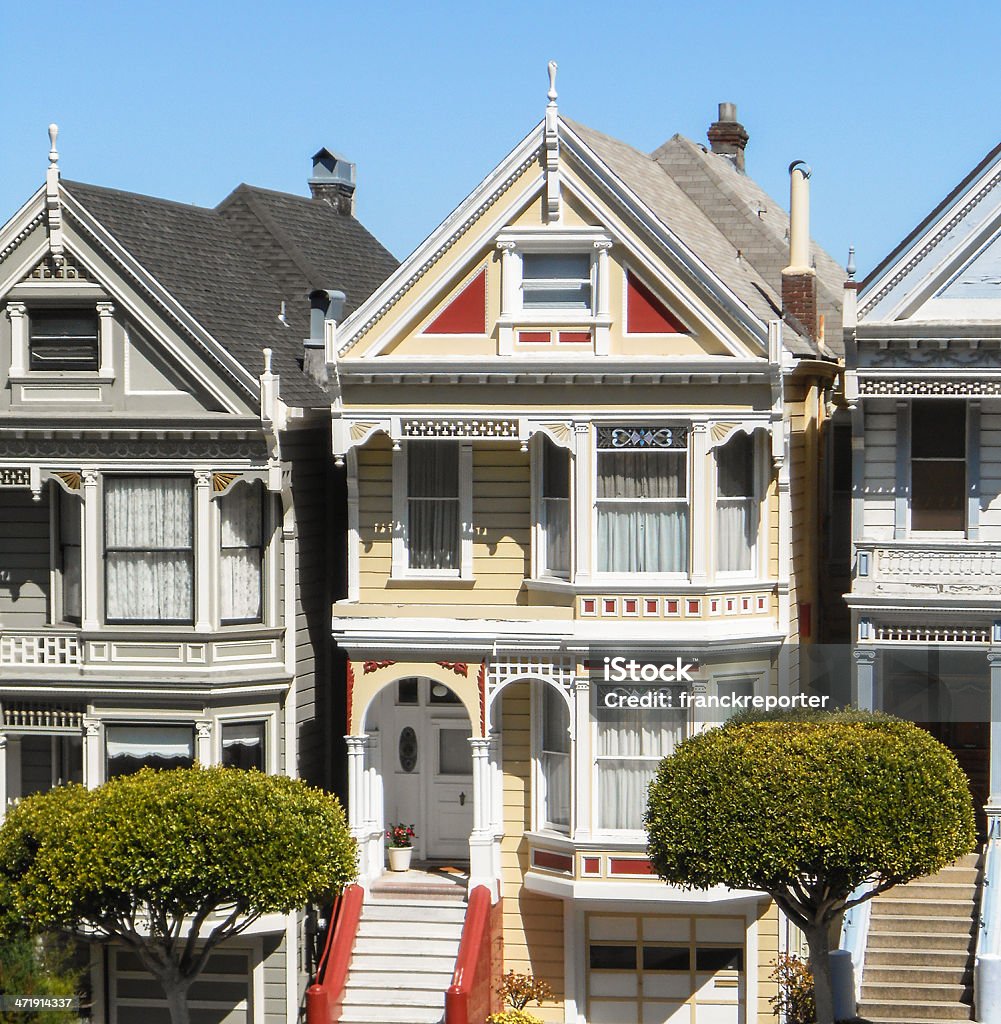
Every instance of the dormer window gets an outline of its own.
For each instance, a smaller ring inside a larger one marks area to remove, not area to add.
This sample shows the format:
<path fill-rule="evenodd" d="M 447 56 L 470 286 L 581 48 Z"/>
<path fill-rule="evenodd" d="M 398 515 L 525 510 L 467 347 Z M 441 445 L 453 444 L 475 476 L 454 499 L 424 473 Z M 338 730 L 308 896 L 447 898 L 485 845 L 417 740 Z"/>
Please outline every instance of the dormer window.
<path fill-rule="evenodd" d="M 94 309 L 52 309 L 48 310 L 32 310 L 29 315 L 29 369 L 47 371 L 95 371 L 99 369 L 98 316 Z"/>
<path fill-rule="evenodd" d="M 591 261 L 589 253 L 555 253 L 525 252 L 522 258 L 522 305 L 525 310 L 577 310 L 590 311 L 592 307 Z"/>

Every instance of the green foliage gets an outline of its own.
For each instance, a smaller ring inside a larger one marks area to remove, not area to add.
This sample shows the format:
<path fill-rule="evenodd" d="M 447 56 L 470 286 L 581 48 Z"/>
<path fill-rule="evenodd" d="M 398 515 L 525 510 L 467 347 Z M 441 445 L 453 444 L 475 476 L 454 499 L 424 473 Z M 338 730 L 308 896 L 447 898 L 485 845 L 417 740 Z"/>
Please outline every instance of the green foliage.
<path fill-rule="evenodd" d="M 72 948 L 55 936 L 33 937 L 23 933 L 0 941 L 0 994 L 36 996 L 73 996 L 78 994 L 83 970 L 73 966 Z M 76 1011 L 56 1010 L 0 1012 L 0 1024 L 67 1024 L 78 1019 Z"/>
<path fill-rule="evenodd" d="M 553 991 L 547 981 L 529 974 L 520 974 L 512 970 L 503 976 L 497 992 L 501 999 L 516 1011 L 521 1012 L 529 1001 L 535 1001 L 538 1006 L 542 1006 L 544 1000 L 554 998 Z M 514 1024 L 514 1017 L 508 1024 Z"/>
<path fill-rule="evenodd" d="M 786 1024 L 811 1024 L 815 1019 L 815 1007 L 813 978 L 808 965 L 795 955 L 779 954 L 770 978 L 778 984 L 778 993 L 769 999 L 769 1003 L 775 1016 L 785 1015 Z"/>
<path fill-rule="evenodd" d="M 486 1018 L 486 1024 L 543 1024 L 542 1020 L 534 1015 L 518 1009 L 512 1009 L 492 1014 Z"/>
<path fill-rule="evenodd" d="M 967 781 L 952 754 L 924 730 L 889 716 L 854 711 L 803 716 L 744 717 L 689 739 L 662 763 L 650 790 L 646 819 L 651 857 L 662 879 L 698 889 L 718 885 L 776 893 L 821 882 L 835 904 L 868 878 L 885 887 L 936 871 L 975 846 L 974 817 Z"/>
<path fill-rule="evenodd" d="M 70 785 L 28 798 L 12 809 L 0 830 L 0 932 L 11 934 L 22 922 L 35 932 L 89 925 L 108 935 L 119 935 L 147 922 L 156 937 L 185 915 L 204 915 L 215 908 L 241 913 L 243 920 L 271 912 L 285 912 L 340 891 L 355 877 L 356 851 L 340 806 L 333 797 L 288 778 L 223 768 L 146 771 L 113 780 L 93 791 Z"/>

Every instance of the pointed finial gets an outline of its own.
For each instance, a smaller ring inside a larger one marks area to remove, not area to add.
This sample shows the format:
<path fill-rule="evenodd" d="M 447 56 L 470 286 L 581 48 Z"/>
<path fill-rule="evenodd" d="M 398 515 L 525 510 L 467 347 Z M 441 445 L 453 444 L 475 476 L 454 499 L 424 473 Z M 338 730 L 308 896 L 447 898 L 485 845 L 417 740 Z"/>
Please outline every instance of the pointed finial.
<path fill-rule="evenodd" d="M 556 81 L 556 76 L 558 65 L 555 60 L 548 61 L 549 89 L 547 95 L 550 106 L 555 106 L 557 100 Z"/>
<path fill-rule="evenodd" d="M 855 249 L 853 245 L 849 247 L 848 261 L 846 267 L 849 282 L 850 281 L 854 281 L 856 271 L 855 256 Z"/>
<path fill-rule="evenodd" d="M 57 124 L 51 123 L 48 127 L 48 133 L 50 141 L 50 150 L 48 156 L 50 166 L 57 167 L 59 156 L 57 148 L 57 140 L 59 128 Z"/>
<path fill-rule="evenodd" d="M 265 367 L 264 372 L 268 374 L 272 373 L 272 349 L 268 348 L 264 348 L 263 351 Z"/>

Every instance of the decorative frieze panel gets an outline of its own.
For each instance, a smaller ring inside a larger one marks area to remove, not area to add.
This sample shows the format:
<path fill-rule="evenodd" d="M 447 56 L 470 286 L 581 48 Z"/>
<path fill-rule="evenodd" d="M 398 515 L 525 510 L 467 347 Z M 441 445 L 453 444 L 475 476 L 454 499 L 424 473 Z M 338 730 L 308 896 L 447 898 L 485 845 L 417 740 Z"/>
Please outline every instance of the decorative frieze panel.
<path fill-rule="evenodd" d="M 479 419 L 469 420 L 453 418 L 402 419 L 401 426 L 402 435 L 407 438 L 448 438 L 452 439 L 475 438 L 500 438 L 518 440 L 520 435 L 520 425 L 518 419 Z"/>
<path fill-rule="evenodd" d="M 915 346 L 907 342 L 887 345 L 877 345 L 862 343 L 858 344 L 858 365 L 860 369 L 885 369 L 964 368 L 980 368 L 1001 369 L 1001 347 L 988 347 L 982 344 L 976 345 L 959 343 L 943 345 L 928 341 Z"/>
<path fill-rule="evenodd" d="M 133 460 L 150 459 L 173 459 L 189 461 L 193 459 L 216 459 L 220 461 L 265 461 L 268 453 L 263 440 L 204 439 L 195 434 L 186 440 L 130 438 L 114 436 L 99 440 L 64 438 L 4 438 L 2 442 L 4 454 L 12 459 L 30 459 L 88 461 L 118 458 Z"/>
<path fill-rule="evenodd" d="M 25 488 L 31 485 L 30 470 L 28 467 L 0 467 L 0 488 Z"/>
<path fill-rule="evenodd" d="M 686 449 L 690 427 L 687 423 L 672 423 L 670 424 L 655 424 L 597 425 L 597 446 L 599 450 L 634 449 Z"/>
<path fill-rule="evenodd" d="M 888 396 L 922 396 L 967 397 L 992 396 L 1001 394 L 1001 377 L 912 378 L 886 377 L 858 377 L 858 394 L 863 397 Z"/>
<path fill-rule="evenodd" d="M 577 617 L 582 618 L 596 618 L 622 620 L 637 619 L 656 620 L 741 615 L 768 615 L 771 610 L 771 595 L 768 591 L 744 594 L 711 595 L 695 597 L 650 595 L 636 596 L 580 596 L 577 603 Z"/>
<path fill-rule="evenodd" d="M 971 644 L 982 645 L 990 642 L 990 631 L 989 627 L 979 628 L 961 628 L 927 625 L 905 626 L 881 624 L 874 624 L 871 628 L 871 636 L 859 638 L 884 642 L 921 645 L 937 644 L 960 645 Z"/>
<path fill-rule="evenodd" d="M 93 280 L 89 273 L 72 258 L 65 254 L 57 261 L 48 253 L 23 280 L 27 281 L 64 281 L 89 283 Z"/>
<path fill-rule="evenodd" d="M 82 661 L 80 644 L 76 635 L 68 634 L 27 634 L 5 633 L 0 635 L 0 666 L 9 667 L 22 667 L 37 666 L 44 667 L 80 665 Z"/>
<path fill-rule="evenodd" d="M 1001 594 L 1001 545 L 966 542 L 960 545 L 944 546 L 905 544 L 878 544 L 858 545 L 854 592 L 860 594 Z"/>

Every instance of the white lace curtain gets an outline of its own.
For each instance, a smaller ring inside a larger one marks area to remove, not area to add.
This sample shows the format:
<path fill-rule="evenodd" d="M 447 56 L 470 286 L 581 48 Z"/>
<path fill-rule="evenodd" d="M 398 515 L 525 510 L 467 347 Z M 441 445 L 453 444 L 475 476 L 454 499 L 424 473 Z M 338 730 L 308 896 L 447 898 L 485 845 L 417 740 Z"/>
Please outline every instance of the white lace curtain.
<path fill-rule="evenodd" d="M 106 611 L 108 619 L 114 621 L 167 622 L 185 623 L 193 621 L 193 554 L 192 481 L 190 477 L 106 477 L 104 482 L 106 555 Z"/>
<path fill-rule="evenodd" d="M 598 827 L 609 829 L 642 829 L 648 786 L 654 775 L 660 759 L 672 753 L 684 737 L 685 717 L 684 711 L 654 713 L 650 711 L 628 709 L 611 712 L 609 718 L 598 721 L 596 754 L 598 761 Z"/>
<path fill-rule="evenodd" d="M 549 572 L 564 574 L 569 573 L 570 555 L 570 471 L 569 452 L 558 447 L 548 437 L 542 436 L 542 499 L 543 527 L 545 538 L 545 567 Z"/>
<path fill-rule="evenodd" d="M 599 570 L 605 572 L 680 572 L 688 569 L 687 457 L 684 451 L 663 450 L 638 452 L 602 451 L 598 455 L 597 512 Z"/>
<path fill-rule="evenodd" d="M 408 507 L 407 535 L 409 567 L 415 569 L 460 569 L 459 538 L 459 447 L 455 441 L 418 441 L 407 444 Z"/>
<path fill-rule="evenodd" d="M 563 830 L 569 829 L 570 821 L 571 782 L 570 725 L 569 710 L 562 696 L 552 685 L 544 684 L 540 690 L 543 703 L 541 764 L 544 788 L 544 814 L 547 824 Z"/>
<path fill-rule="evenodd" d="M 745 571 L 751 569 L 752 555 L 758 527 L 758 504 L 754 494 L 754 448 L 752 435 L 738 433 L 716 452 L 717 468 L 717 562 L 720 571 Z"/>
<path fill-rule="evenodd" d="M 237 485 L 218 501 L 220 520 L 220 617 L 223 622 L 256 622 L 261 620 L 262 606 L 262 565 L 263 547 L 262 492 L 260 482 L 248 483 L 244 482 Z"/>

